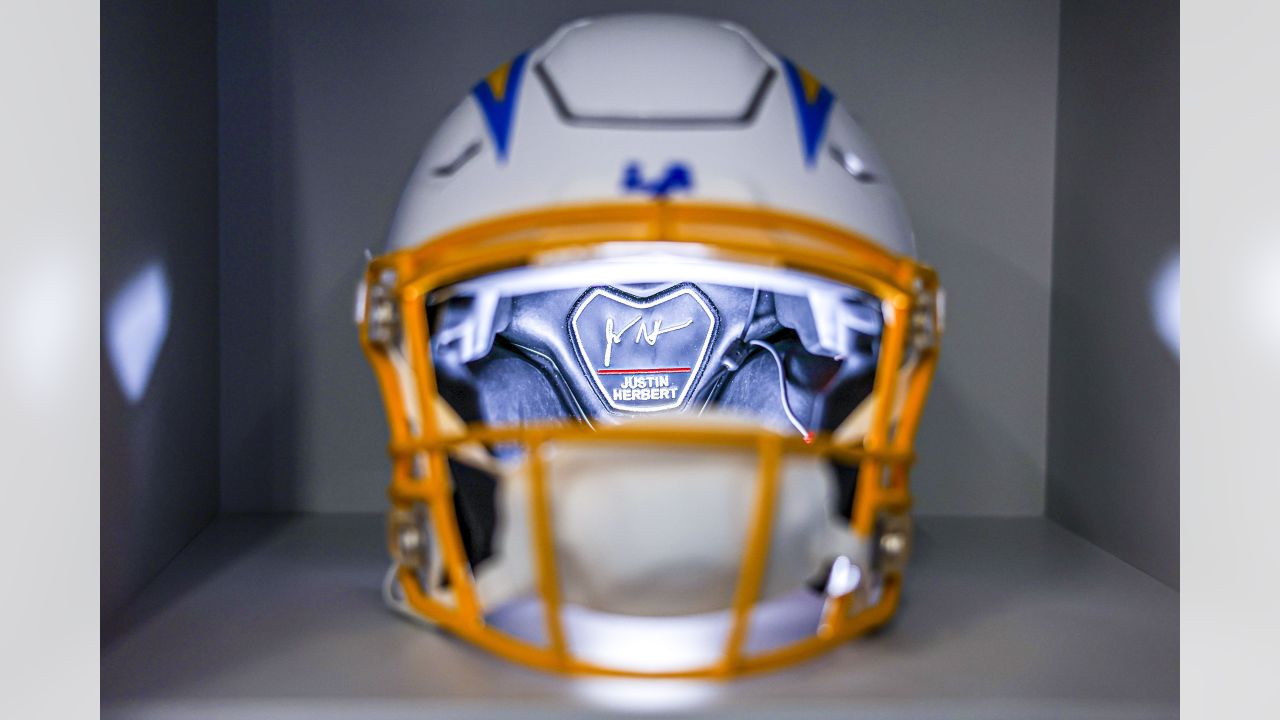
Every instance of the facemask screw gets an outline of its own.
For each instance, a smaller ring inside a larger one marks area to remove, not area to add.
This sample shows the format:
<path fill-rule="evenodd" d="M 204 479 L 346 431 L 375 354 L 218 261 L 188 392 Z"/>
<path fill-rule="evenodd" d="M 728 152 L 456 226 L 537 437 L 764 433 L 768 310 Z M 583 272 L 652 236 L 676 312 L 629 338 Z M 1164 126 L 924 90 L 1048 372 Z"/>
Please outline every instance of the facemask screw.
<path fill-rule="evenodd" d="M 399 552 L 403 556 L 415 555 L 421 550 L 421 533 L 417 528 L 410 526 L 405 526 L 401 528 L 399 535 Z"/>
<path fill-rule="evenodd" d="M 882 536 L 880 540 L 880 550 L 890 559 L 896 558 L 907 548 L 907 541 L 904 535 L 898 532 L 892 532 Z"/>

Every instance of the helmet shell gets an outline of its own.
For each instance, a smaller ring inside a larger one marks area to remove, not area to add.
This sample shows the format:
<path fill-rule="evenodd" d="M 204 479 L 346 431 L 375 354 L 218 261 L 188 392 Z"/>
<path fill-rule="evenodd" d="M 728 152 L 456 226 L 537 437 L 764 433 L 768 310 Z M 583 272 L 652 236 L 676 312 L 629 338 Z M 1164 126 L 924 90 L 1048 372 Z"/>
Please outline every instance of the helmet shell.
<path fill-rule="evenodd" d="M 914 255 L 913 233 L 885 165 L 861 128 L 827 87 L 792 62 L 769 51 L 747 31 L 732 23 L 674 15 L 622 15 L 571 22 L 538 47 L 516 57 L 479 82 L 449 115 L 426 146 L 401 198 L 390 234 L 390 251 L 417 246 L 447 231 L 499 215 L 563 205 L 683 198 L 780 210 L 822 220 L 862 234 L 897 254 Z"/>

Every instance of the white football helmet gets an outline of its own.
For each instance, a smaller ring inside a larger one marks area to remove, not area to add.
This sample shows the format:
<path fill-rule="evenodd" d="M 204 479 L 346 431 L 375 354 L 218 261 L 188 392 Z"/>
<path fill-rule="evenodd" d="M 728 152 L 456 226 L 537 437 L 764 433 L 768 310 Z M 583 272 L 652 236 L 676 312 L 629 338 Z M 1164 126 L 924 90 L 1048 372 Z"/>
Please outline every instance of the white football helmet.
<path fill-rule="evenodd" d="M 933 271 L 915 261 L 912 232 L 886 168 L 857 124 L 821 82 L 732 23 L 663 15 L 629 15 L 573 22 L 489 74 L 450 114 L 423 152 L 396 212 L 387 253 L 369 262 L 358 309 L 361 340 L 383 392 L 391 436 L 389 543 L 393 560 L 384 591 L 390 605 L 517 662 L 566 672 L 677 677 L 724 676 L 788 664 L 887 621 L 895 611 L 910 543 L 908 468 L 941 333 L 940 295 Z"/>

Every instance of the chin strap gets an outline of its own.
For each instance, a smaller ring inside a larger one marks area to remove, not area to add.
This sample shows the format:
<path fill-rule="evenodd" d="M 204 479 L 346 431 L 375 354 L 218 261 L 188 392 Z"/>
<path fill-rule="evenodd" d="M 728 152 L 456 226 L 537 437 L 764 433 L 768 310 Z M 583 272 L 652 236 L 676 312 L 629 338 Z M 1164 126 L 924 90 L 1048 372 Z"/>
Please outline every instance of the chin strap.
<path fill-rule="evenodd" d="M 749 344 L 766 350 L 773 358 L 777 367 L 780 386 L 780 397 L 782 407 L 789 421 L 800 433 L 806 443 L 812 443 L 815 434 L 806 427 L 795 415 L 790 406 L 787 389 L 787 383 L 784 364 L 780 355 L 772 345 L 764 341 L 758 340 L 751 340 Z"/>

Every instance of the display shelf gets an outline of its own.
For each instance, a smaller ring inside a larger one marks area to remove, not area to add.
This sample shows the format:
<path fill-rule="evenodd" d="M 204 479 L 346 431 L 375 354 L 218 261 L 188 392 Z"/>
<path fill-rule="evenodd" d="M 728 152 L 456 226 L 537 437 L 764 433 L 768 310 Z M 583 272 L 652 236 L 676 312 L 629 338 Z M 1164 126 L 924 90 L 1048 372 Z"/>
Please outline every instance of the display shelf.
<path fill-rule="evenodd" d="M 597 715 L 610 711 L 737 717 L 1015 718 L 1170 717 L 1178 713 L 1178 593 L 1044 518 L 919 517 L 916 547 L 898 617 L 882 631 L 785 671 L 726 682 L 567 679 L 514 666 L 394 615 L 383 606 L 378 589 L 386 566 L 382 517 L 365 515 L 220 518 L 194 540 L 123 612 L 102 649 L 103 716 L 138 718 L 559 718 Z"/>

